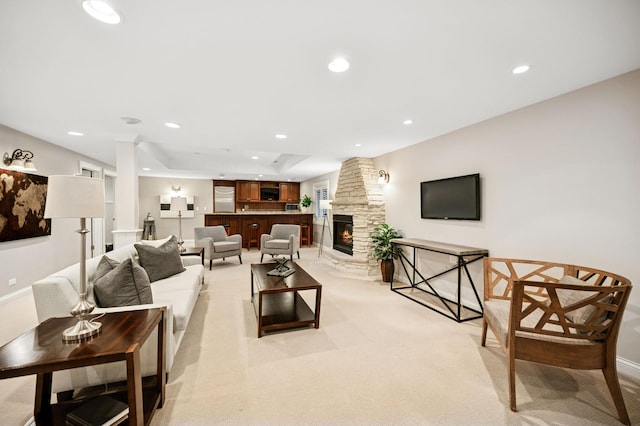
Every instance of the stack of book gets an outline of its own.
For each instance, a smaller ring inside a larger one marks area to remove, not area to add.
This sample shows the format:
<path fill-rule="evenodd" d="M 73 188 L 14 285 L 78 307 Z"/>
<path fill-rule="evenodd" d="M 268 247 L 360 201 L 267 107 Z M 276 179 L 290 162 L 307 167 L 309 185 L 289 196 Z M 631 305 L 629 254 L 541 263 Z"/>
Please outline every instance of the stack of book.
<path fill-rule="evenodd" d="M 128 418 L 129 408 L 127 404 L 114 398 L 107 396 L 98 396 L 85 403 L 67 414 L 66 420 L 66 424 L 70 426 L 110 426 L 119 424 Z"/>

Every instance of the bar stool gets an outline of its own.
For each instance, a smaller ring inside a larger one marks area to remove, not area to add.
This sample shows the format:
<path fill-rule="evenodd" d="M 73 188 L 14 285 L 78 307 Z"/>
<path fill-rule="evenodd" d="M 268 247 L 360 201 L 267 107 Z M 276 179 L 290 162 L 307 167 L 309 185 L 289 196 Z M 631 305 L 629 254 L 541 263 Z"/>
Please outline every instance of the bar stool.
<path fill-rule="evenodd" d="M 258 223 L 252 223 L 248 225 L 249 231 L 249 237 L 247 243 L 247 248 L 249 251 L 253 243 L 254 244 L 259 250 L 260 246 L 259 242 L 260 240 L 260 224 Z"/>
<path fill-rule="evenodd" d="M 230 224 L 223 224 L 225 231 L 228 237 L 230 234 Z"/>
<path fill-rule="evenodd" d="M 300 246 L 302 247 L 306 241 L 307 246 L 310 246 L 310 226 L 306 223 L 301 223 L 299 224 L 300 228 Z"/>

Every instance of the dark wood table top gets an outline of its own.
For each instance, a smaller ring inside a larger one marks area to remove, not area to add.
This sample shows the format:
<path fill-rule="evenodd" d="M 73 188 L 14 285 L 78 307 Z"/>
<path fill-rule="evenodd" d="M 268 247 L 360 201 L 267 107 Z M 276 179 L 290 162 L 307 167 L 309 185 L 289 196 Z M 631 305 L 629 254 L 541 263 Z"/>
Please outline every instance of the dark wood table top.
<path fill-rule="evenodd" d="M 282 292 L 322 288 L 322 285 L 311 276 L 298 264 L 290 261 L 285 265 L 296 270 L 294 273 L 286 277 L 270 276 L 266 274 L 276 267 L 276 262 L 271 263 L 251 264 L 251 270 L 254 277 L 254 281 L 259 292 Z"/>
<path fill-rule="evenodd" d="M 62 331 L 74 325 L 78 320 L 71 317 L 48 319 L 0 348 L 0 379 L 8 378 L 117 361 L 124 360 L 126 353 L 131 352 L 144 342 L 162 319 L 163 308 L 148 309 L 109 313 L 97 320 L 102 323 L 102 329 L 99 335 L 87 341 L 79 343 L 65 343 L 62 339 Z"/>
<path fill-rule="evenodd" d="M 185 256 L 193 255 L 193 256 L 197 255 L 201 255 L 204 251 L 204 247 L 185 247 L 185 251 L 181 252 L 180 251 L 180 255 Z"/>

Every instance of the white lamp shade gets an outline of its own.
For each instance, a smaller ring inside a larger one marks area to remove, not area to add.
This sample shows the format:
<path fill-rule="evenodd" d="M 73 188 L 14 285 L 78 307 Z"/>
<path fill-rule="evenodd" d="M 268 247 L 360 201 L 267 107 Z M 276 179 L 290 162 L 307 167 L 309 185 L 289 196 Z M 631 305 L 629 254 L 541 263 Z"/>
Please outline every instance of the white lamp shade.
<path fill-rule="evenodd" d="M 319 203 L 319 208 L 325 210 L 330 210 L 332 209 L 331 202 L 332 204 L 332 200 L 320 200 Z"/>
<path fill-rule="evenodd" d="M 185 197 L 172 197 L 171 200 L 170 206 L 170 210 L 175 211 L 187 211 L 188 207 L 187 206 L 187 198 Z"/>
<path fill-rule="evenodd" d="M 56 175 L 49 176 L 44 217 L 47 218 L 83 218 L 92 217 L 96 218 L 105 216 L 105 204 L 104 181 L 100 179 L 81 176 L 75 176 Z"/>
<path fill-rule="evenodd" d="M 20 159 L 13 159 L 11 162 L 10 166 L 9 168 L 13 170 L 20 171 L 24 171 L 24 160 Z"/>
<path fill-rule="evenodd" d="M 27 171 L 37 171 L 37 169 L 34 164 L 30 159 L 29 159 L 25 161 L 24 166 L 24 170 Z"/>

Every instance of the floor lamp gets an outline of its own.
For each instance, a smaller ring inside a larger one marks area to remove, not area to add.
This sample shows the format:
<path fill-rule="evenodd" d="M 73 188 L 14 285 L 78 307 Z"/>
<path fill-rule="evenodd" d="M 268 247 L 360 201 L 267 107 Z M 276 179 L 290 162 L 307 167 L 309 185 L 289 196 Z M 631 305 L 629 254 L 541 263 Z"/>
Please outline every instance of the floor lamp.
<path fill-rule="evenodd" d="M 178 197 L 171 197 L 170 210 L 178 212 L 179 225 L 179 231 L 178 242 L 180 253 L 187 250 L 183 247 L 184 241 L 182 237 L 182 228 L 181 223 L 182 215 L 181 211 L 187 211 L 187 201 L 186 197 L 182 197 L 178 196 Z"/>
<path fill-rule="evenodd" d="M 328 217 L 327 212 L 332 209 L 332 200 L 319 200 L 319 208 L 324 211 L 323 218 L 323 222 L 321 236 L 320 240 L 318 258 L 322 254 L 323 248 L 323 244 L 325 227 L 327 227 L 329 232 L 330 240 L 332 238 L 331 233 L 331 229 L 330 225 L 328 221 Z"/>
<path fill-rule="evenodd" d="M 76 325 L 63 331 L 63 340 L 67 342 L 78 342 L 89 338 L 99 333 L 102 327 L 101 323 L 88 320 L 89 315 L 95 307 L 87 298 L 86 249 L 86 234 L 90 232 L 86 227 L 86 218 L 100 218 L 105 216 L 105 203 L 104 180 L 81 176 L 66 176 L 59 175 L 48 177 L 45 211 L 44 218 L 80 218 L 80 227 L 77 231 L 81 237 L 80 279 L 78 292 L 80 300 L 70 311 L 71 315 L 78 319 Z"/>

